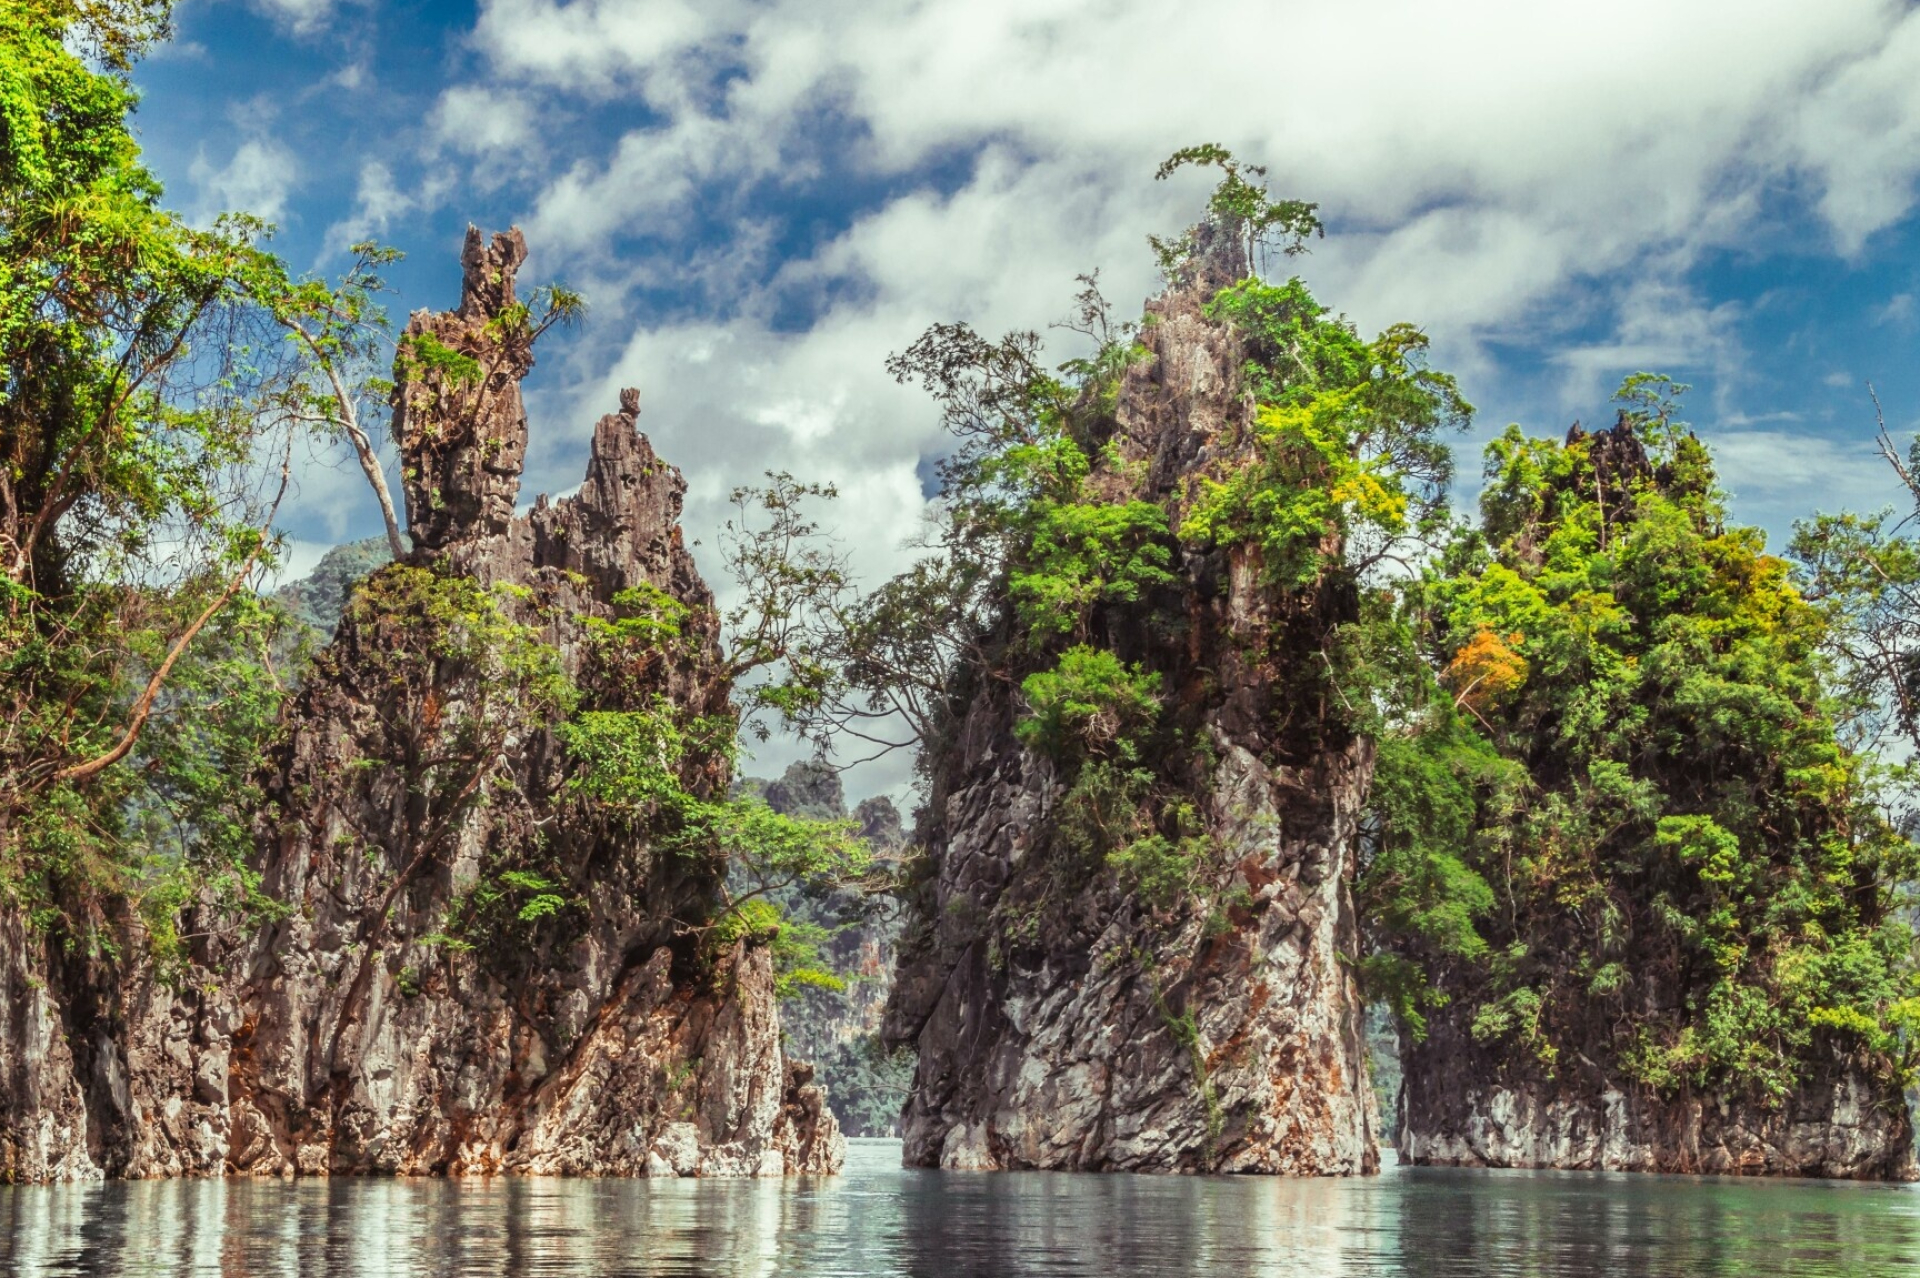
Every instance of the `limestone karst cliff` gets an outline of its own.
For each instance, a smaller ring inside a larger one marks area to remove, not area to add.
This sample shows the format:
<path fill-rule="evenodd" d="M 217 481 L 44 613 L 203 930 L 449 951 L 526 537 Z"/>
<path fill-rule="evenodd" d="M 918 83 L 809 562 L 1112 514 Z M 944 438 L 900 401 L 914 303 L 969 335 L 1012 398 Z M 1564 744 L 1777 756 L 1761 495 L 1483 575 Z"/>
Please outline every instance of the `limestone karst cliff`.
<path fill-rule="evenodd" d="M 1889 823 L 1873 770 L 1851 749 L 1833 694 L 1830 618 L 1759 532 L 1731 518 L 1706 444 L 1674 423 L 1675 393 L 1640 395 L 1631 379 L 1613 427 L 1529 440 L 1515 427 L 1490 446 L 1479 536 L 1455 547 L 1424 582 L 1432 649 L 1449 656 L 1425 730 L 1382 745 L 1382 849 L 1368 880 L 1384 944 L 1421 977 L 1406 988 L 1400 1152 L 1411 1163 L 1894 1179 L 1914 1176 L 1914 1135 L 1903 1090 L 1911 943 L 1897 884 L 1912 879 L 1912 843 Z"/>
<path fill-rule="evenodd" d="M 1353 585 L 1336 574 L 1300 589 L 1274 585 L 1254 544 L 1231 537 L 1203 544 L 1184 538 L 1166 549 L 1167 576 L 1132 598 L 1096 602 L 1081 629 L 1087 641 L 1153 680 L 1161 698 L 1160 725 L 1132 762 L 1050 757 L 1019 730 L 1033 710 L 1021 687 L 1029 646 L 1019 617 L 1001 614 L 988 667 L 954 690 L 956 723 L 935 749 L 922 831 L 927 847 L 885 1031 L 920 1054 L 903 1125 L 908 1163 L 951 1168 L 1358 1174 L 1376 1170 L 1376 1111 L 1368 1080 L 1360 993 L 1351 964 L 1359 942 L 1350 885 L 1371 765 L 1370 745 L 1347 729 L 1322 680 L 1322 645 L 1354 609 Z M 1177 530 L 1199 477 L 1255 455 L 1257 403 L 1246 373 L 1254 353 L 1240 328 L 1209 311 L 1215 295 L 1250 273 L 1242 239 L 1210 224 L 1168 292 L 1152 301 L 1110 400 L 1084 439 L 1091 471 L 1074 500 L 1133 512 L 1150 502 Z M 1151 771 L 1159 796 L 1121 818 L 1091 782 L 1124 788 Z M 1103 831 L 1137 818 L 1126 846 Z"/>
<path fill-rule="evenodd" d="M 726 795 L 734 718 L 711 599 L 677 526 L 685 483 L 637 431 L 637 393 L 596 424 L 586 478 L 577 495 L 514 514 L 527 430 L 518 384 L 533 360 L 513 278 L 526 253 L 519 231 L 486 238 L 469 232 L 459 310 L 414 316 L 402 341 L 394 396 L 414 554 L 366 578 L 287 709 L 268 763 L 255 864 L 266 923 L 247 932 L 202 918 L 192 968 L 162 983 L 144 961 L 135 920 L 121 920 L 117 955 L 64 959 L 12 917 L 0 921 L 0 976 L 8 986 L 0 1172 L 14 1181 L 192 1174 L 490 1173 L 757 1176 L 837 1171 L 845 1146 L 809 1068 L 782 1050 L 771 955 L 762 938 L 714 927 L 725 848 L 660 845 L 645 823 L 587 794 L 568 728 L 598 713 L 636 712 L 687 737 L 670 781 L 691 797 Z"/>
<path fill-rule="evenodd" d="M 1415 1165 L 1530 1168 L 1883 1180 L 1914 1180 L 1914 1128 L 1901 1090 L 1878 1079 L 1874 1060 L 1833 1052 L 1779 1103 L 1708 1091 L 1664 1095 L 1638 1081 L 1579 1063 L 1550 1079 L 1537 1072 L 1511 1072 L 1503 1053 L 1475 1040 L 1463 1018 L 1442 1013 L 1430 1019 L 1430 1037 L 1405 1049 L 1398 1146 L 1402 1160 Z"/>

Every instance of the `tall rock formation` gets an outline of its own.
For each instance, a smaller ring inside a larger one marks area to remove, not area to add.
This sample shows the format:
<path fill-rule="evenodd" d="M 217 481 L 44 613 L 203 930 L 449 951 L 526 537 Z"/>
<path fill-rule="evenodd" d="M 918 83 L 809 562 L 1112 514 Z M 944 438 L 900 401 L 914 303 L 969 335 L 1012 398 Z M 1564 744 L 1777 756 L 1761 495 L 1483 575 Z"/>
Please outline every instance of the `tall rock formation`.
<path fill-rule="evenodd" d="M 780 1046 L 770 955 L 763 945 L 708 955 L 681 925 L 710 913 L 723 866 L 662 851 L 579 797 L 561 731 L 563 712 L 670 706 L 689 719 L 732 722 L 711 600 L 677 527 L 685 484 L 636 430 L 637 392 L 596 425 L 586 481 L 577 495 L 513 516 L 527 428 L 517 383 L 533 363 L 525 325 L 515 319 L 514 273 L 526 254 L 518 231 L 483 239 L 469 231 L 459 311 L 414 316 L 403 339 L 394 402 L 416 555 L 365 582 L 293 708 L 271 781 L 261 889 L 290 912 L 260 934 L 247 955 L 231 1072 L 231 1166 L 239 1171 L 762 1175 L 836 1170 L 843 1145 L 807 1068 L 787 1061 Z M 687 607 L 679 644 L 635 654 L 599 641 L 622 593 L 639 587 Z M 716 748 L 688 754 L 683 781 L 696 793 L 724 792 L 728 762 Z"/>
<path fill-rule="evenodd" d="M 725 849 L 663 851 L 635 825 L 585 796 L 565 725 L 592 711 L 649 710 L 699 728 L 678 779 L 694 795 L 725 794 L 733 720 L 712 603 L 677 526 L 685 484 L 638 433 L 636 392 L 596 425 L 586 480 L 577 495 L 513 515 L 527 430 L 518 384 L 533 362 L 513 283 L 526 249 L 518 233 L 468 234 L 461 309 L 412 317 L 397 368 L 396 419 L 416 552 L 365 579 L 283 719 L 284 734 L 271 753 L 254 865 L 269 922 L 254 930 L 203 902 L 180 920 L 194 950 L 185 971 L 157 974 L 138 913 L 113 896 L 87 905 L 89 947 L 64 944 L 0 907 L 0 1181 L 38 1181 L 183 1175 L 521 1172 L 587 1175 L 758 1176 L 837 1171 L 845 1146 L 810 1068 L 784 1055 L 765 938 L 721 945 L 696 929 L 715 917 Z M 672 616 L 671 642 L 623 642 L 617 621 Z"/>
<path fill-rule="evenodd" d="M 1148 761 L 1180 778 L 1208 848 L 1178 902 L 1157 909 L 1106 865 L 1076 855 L 1059 837 L 1067 785 L 1058 765 L 1019 740 L 1020 678 L 999 667 L 954 692 L 960 718 L 935 763 L 922 828 L 928 854 L 884 1030 L 893 1042 L 918 1046 L 918 1067 L 903 1123 L 907 1163 L 952 1168 L 1359 1174 L 1377 1170 L 1375 1103 L 1368 1083 L 1362 1002 L 1350 964 L 1359 943 L 1350 885 L 1372 754 L 1322 699 L 1299 693 L 1320 678 L 1322 641 L 1356 609 L 1351 586 L 1287 593 L 1265 584 L 1254 549 L 1172 549 L 1173 584 L 1138 602 L 1096 606 L 1089 630 L 1098 644 L 1158 675 L 1182 744 L 1179 759 Z M 1123 375 L 1089 488 L 1114 500 L 1148 500 L 1178 518 L 1197 470 L 1252 448 L 1255 401 L 1243 377 L 1248 353 L 1238 330 L 1202 312 L 1218 290 L 1249 274 L 1240 238 L 1202 226 L 1199 250 L 1175 285 L 1152 303 L 1138 339 L 1146 350 Z M 1007 655 L 1020 638 L 1010 618 L 989 641 Z"/>
<path fill-rule="evenodd" d="M 1382 769 L 1398 805 L 1380 812 L 1383 920 L 1409 920 L 1450 892 L 1458 911 L 1381 938 L 1430 983 L 1436 996 L 1408 1000 L 1399 1149 L 1408 1163 L 1890 1179 L 1914 1175 L 1913 1131 L 1902 1090 L 1900 1003 L 1913 992 L 1897 883 L 1912 875 L 1912 847 L 1880 810 L 1868 767 L 1849 751 L 1831 713 L 1827 615 L 1802 598 L 1788 564 L 1764 553 L 1765 537 L 1730 520 L 1706 444 L 1673 424 L 1672 398 L 1631 396 L 1611 429 L 1529 440 L 1515 427 L 1489 447 L 1480 539 L 1463 545 L 1425 583 L 1432 648 L 1452 654 L 1428 729 L 1396 739 Z M 1455 812 L 1444 831 L 1395 828 Z M 1432 855 L 1452 864 L 1425 875 L 1417 859 Z"/>

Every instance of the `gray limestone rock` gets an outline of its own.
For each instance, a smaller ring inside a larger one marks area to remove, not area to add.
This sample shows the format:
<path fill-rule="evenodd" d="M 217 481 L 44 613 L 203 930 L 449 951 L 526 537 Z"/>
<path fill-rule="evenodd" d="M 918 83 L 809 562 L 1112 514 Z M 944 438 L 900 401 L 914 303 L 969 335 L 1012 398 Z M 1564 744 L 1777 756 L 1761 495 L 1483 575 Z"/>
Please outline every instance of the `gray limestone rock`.
<path fill-rule="evenodd" d="M 710 593 L 696 571 L 677 525 L 685 484 L 637 431 L 637 393 L 597 423 L 586 479 L 578 494 L 512 517 L 527 430 L 516 383 L 531 359 L 500 342 L 493 320 L 514 301 L 513 274 L 525 252 L 518 233 L 468 238 L 461 310 L 414 317 L 410 327 L 488 369 L 484 382 L 460 387 L 445 369 L 399 367 L 395 422 L 408 469 L 417 561 L 372 576 L 294 705 L 269 789 L 276 810 L 264 835 L 263 888 L 293 911 L 258 937 L 246 955 L 230 1089 L 233 1168 L 254 1173 L 523 1171 L 585 1175 L 763 1175 L 837 1170 L 842 1146 L 807 1072 L 782 1053 L 769 954 L 742 946 L 713 962 L 683 925 L 713 902 L 722 867 L 664 853 L 572 794 L 568 761 L 551 711 L 497 702 L 499 674 L 437 647 L 434 658 L 395 666 L 389 655 L 430 621 L 404 608 L 406 573 L 454 574 L 495 589 L 510 622 L 537 631 L 584 696 L 579 711 L 639 709 L 662 697 L 689 715 L 732 718 Z M 682 643 L 612 670 L 590 623 L 614 618 L 616 593 L 650 585 L 690 607 Z M 531 917 L 483 904 L 507 874 L 535 875 L 558 905 Z M 685 782 L 698 792 L 724 790 L 728 763 L 716 752 L 689 758 Z"/>
<path fill-rule="evenodd" d="M 1430 1016 L 1427 1040 L 1405 1045 L 1398 1142 L 1401 1159 L 1411 1164 L 1895 1180 L 1915 1180 L 1914 1130 L 1906 1100 L 1895 1084 L 1876 1080 L 1869 1062 L 1836 1054 L 1782 1103 L 1770 1106 L 1756 1098 L 1705 1094 L 1666 1095 L 1632 1082 L 1614 1079 L 1580 1061 L 1573 1062 L 1554 1080 L 1507 1068 L 1473 1038 L 1463 1017 L 1440 1008 Z"/>
<path fill-rule="evenodd" d="M 1343 1175 L 1377 1170 L 1376 1109 L 1367 1074 L 1362 1002 L 1351 965 L 1359 944 L 1350 886 L 1373 753 L 1316 707 L 1298 704 L 1289 675 L 1315 656 L 1326 629 L 1351 611 L 1352 597 L 1287 598 L 1263 585 L 1257 563 L 1244 551 L 1178 555 L 1173 593 L 1148 608 L 1105 604 L 1092 623 L 1119 655 L 1155 671 L 1191 745 L 1185 785 L 1210 839 L 1210 851 L 1183 903 L 1160 909 L 1125 889 L 1110 866 L 1080 862 L 1052 836 L 1065 787 L 1053 764 L 1016 739 L 1018 677 L 997 673 L 955 695 L 965 711 L 937 765 L 921 833 L 928 847 L 927 876 L 915 893 L 916 919 L 905 936 L 884 1032 L 892 1042 L 917 1046 L 920 1060 L 904 1120 L 907 1162 L 926 1166 Z M 1204 302 L 1246 271 L 1236 241 L 1200 230 L 1201 251 L 1150 310 L 1140 338 L 1149 353 L 1120 382 L 1111 448 L 1118 461 L 1091 480 L 1180 512 L 1189 477 L 1209 459 L 1249 446 L 1252 403 L 1240 380 L 1244 356 L 1237 333 L 1203 314 Z"/>

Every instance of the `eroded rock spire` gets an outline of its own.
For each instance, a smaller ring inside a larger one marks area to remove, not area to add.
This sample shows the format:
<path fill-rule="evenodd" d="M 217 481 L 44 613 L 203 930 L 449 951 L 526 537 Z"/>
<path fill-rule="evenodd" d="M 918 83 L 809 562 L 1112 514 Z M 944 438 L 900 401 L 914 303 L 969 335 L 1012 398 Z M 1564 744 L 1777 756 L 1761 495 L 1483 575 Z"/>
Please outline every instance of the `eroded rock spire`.
<path fill-rule="evenodd" d="M 528 251 L 518 227 L 485 239 L 478 228 L 469 226 L 462 254 L 463 278 L 460 306 L 454 312 L 415 311 L 400 341 L 395 373 L 393 434 L 401 449 L 407 517 L 417 552 L 439 551 L 458 541 L 499 534 L 512 522 L 529 431 L 519 384 L 533 366 L 532 330 L 515 297 L 515 276 Z"/>

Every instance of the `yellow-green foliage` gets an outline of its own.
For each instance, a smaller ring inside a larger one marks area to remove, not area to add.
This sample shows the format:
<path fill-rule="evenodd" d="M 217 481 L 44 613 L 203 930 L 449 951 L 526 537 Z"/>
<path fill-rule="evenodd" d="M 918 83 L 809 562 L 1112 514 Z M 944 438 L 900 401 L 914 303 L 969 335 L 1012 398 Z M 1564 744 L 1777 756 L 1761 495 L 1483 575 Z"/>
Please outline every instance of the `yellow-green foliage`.
<path fill-rule="evenodd" d="M 1333 319 L 1296 278 L 1279 287 L 1248 279 L 1221 292 L 1207 308 L 1210 315 L 1242 329 L 1250 355 L 1243 374 L 1259 405 L 1249 446 L 1196 476 L 1179 535 L 1201 545 L 1249 544 L 1258 547 L 1266 574 L 1273 583 L 1293 589 L 1310 585 L 1330 563 L 1349 571 L 1364 568 L 1371 557 L 1408 534 L 1432 537 L 1443 525 L 1451 458 L 1439 431 L 1464 424 L 1471 412 L 1451 378 L 1425 367 L 1426 338 L 1403 324 L 1366 343 L 1345 320 Z"/>
<path fill-rule="evenodd" d="M 1171 559 L 1166 514 L 1157 504 L 1134 499 L 1126 502 L 1044 501 L 1034 504 L 1026 552 L 1009 575 L 1008 589 L 1017 614 L 1036 640 L 1063 635 L 1084 638 L 1087 619 L 1095 606 L 1104 603 L 1137 604 L 1153 587 L 1171 584 L 1175 579 L 1167 569 Z"/>
<path fill-rule="evenodd" d="M 1079 644 L 1062 654 L 1056 667 L 1030 675 L 1021 683 L 1029 714 L 1018 723 L 1016 733 L 1027 744 L 1059 759 L 1113 756 L 1135 762 L 1139 755 L 1138 736 L 1155 723 L 1159 713 L 1160 676 L 1123 662 L 1110 651 Z"/>
<path fill-rule="evenodd" d="M 838 987 L 837 979 L 821 967 L 820 949 L 828 932 L 814 923 L 788 918 L 773 897 L 791 891 L 845 889 L 868 876 L 872 853 L 851 821 L 821 821 L 784 815 L 752 796 L 715 798 L 695 788 L 709 760 L 732 757 L 733 717 L 690 717 L 661 695 L 645 710 L 580 712 L 558 728 L 572 770 L 566 792 L 648 835 L 659 849 L 708 867 L 739 891 L 722 886 L 723 899 L 709 916 L 686 921 L 705 935 L 709 957 L 717 958 L 742 939 L 771 945 L 778 992 L 784 998 L 808 986 Z M 678 628 L 649 633 L 662 642 L 678 637 Z"/>
<path fill-rule="evenodd" d="M 791 918 L 772 901 L 755 897 L 726 912 L 708 935 L 708 942 L 716 955 L 724 953 L 743 940 L 769 948 L 774 965 L 776 998 L 790 998 L 809 988 L 843 991 L 847 983 L 826 967 L 822 948 L 830 938 L 827 929 L 817 924 Z"/>

